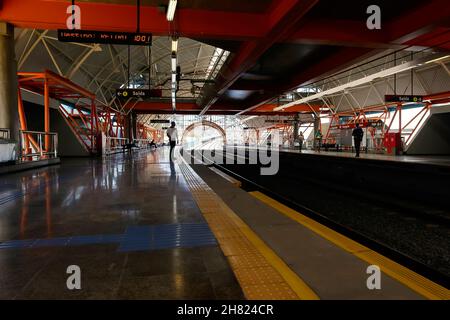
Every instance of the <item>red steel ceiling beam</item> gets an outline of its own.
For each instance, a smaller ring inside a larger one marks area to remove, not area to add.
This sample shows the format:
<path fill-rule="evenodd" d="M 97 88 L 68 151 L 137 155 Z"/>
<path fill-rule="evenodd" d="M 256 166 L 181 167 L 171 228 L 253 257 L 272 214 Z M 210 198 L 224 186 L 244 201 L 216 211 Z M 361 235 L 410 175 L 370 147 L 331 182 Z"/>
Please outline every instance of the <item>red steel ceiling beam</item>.
<path fill-rule="evenodd" d="M 350 66 L 355 59 L 359 58 L 372 51 L 372 49 L 364 48 L 342 48 L 340 51 L 317 63 L 312 65 L 304 71 L 297 74 L 278 84 L 274 84 L 271 90 L 265 92 L 246 103 L 243 110 L 238 113 L 241 114 L 246 114 L 252 110 L 271 101 L 275 96 L 294 89 L 301 85 L 306 85 L 311 83 L 328 73 L 330 74 L 340 69 L 345 68 L 345 66 Z"/>
<path fill-rule="evenodd" d="M 316 20 L 306 21 L 301 24 L 294 34 L 290 37 L 289 42 L 303 44 L 315 44 L 334 45 L 356 47 L 379 48 L 398 48 L 400 45 L 390 44 L 382 30 L 368 30 L 364 21 L 332 20 Z"/>
<path fill-rule="evenodd" d="M 244 40 L 263 36 L 267 27 L 266 15 L 261 14 L 185 9 L 178 9 L 175 21 L 178 36 L 240 40 Z M 52 0 L 3 0 L 3 4 L 0 10 L 0 19 L 22 28 L 51 29 L 66 28 L 67 13 L 66 8 L 70 5 L 70 1 Z M 136 31 L 136 5 L 123 5 L 107 3 L 92 3 L 79 1 L 75 3 L 81 8 L 81 23 L 82 29 L 89 30 L 132 32 Z M 167 35 L 171 32 L 170 25 L 167 21 L 165 13 L 160 11 L 157 7 L 141 6 L 141 32 L 150 32 L 156 35 Z"/>
<path fill-rule="evenodd" d="M 215 103 L 220 96 L 246 71 L 256 64 L 258 60 L 271 46 L 277 42 L 286 40 L 292 33 L 292 29 L 303 17 L 320 0 L 274 0 L 269 11 L 268 19 L 269 29 L 262 39 L 255 40 L 244 42 L 236 54 L 232 59 L 226 70 L 220 74 L 219 84 L 215 88 L 216 94 L 213 98 L 206 102 L 201 114 L 206 113 L 211 105 Z"/>
<path fill-rule="evenodd" d="M 402 45 L 407 45 L 412 42 L 417 38 L 431 31 L 439 25 L 448 23 L 450 18 L 450 6 L 448 6 L 448 0 L 431 0 L 389 23 L 382 29 L 386 42 L 390 42 Z M 240 112 L 240 114 L 246 113 L 263 104 L 265 104 L 272 100 L 275 95 L 274 92 L 282 93 L 296 88 L 301 85 L 307 85 L 319 79 L 325 75 L 330 74 L 339 69 L 343 69 L 356 59 L 364 57 L 367 54 L 375 52 L 369 48 L 344 48 L 337 53 L 310 67 L 305 71 L 293 76 L 283 83 L 273 86 L 274 90 L 263 94 L 255 98 L 247 104 L 247 108 Z M 450 40 L 450 36 L 446 39 Z"/>
<path fill-rule="evenodd" d="M 429 0 L 422 5 L 392 21 L 386 28 L 390 38 L 389 40 L 396 43 L 403 44 L 407 43 L 431 31 L 436 27 L 442 25 L 448 26 L 450 19 L 450 8 L 448 0 Z"/>
<path fill-rule="evenodd" d="M 140 101 L 134 106 L 133 111 L 137 113 L 150 113 L 154 114 L 163 113 L 173 113 L 171 101 Z M 281 110 L 273 113 L 273 109 L 279 105 L 273 104 L 267 104 L 269 105 L 264 105 L 252 111 L 249 115 L 293 115 L 298 112 L 311 112 L 311 109 L 306 105 L 300 105 L 286 111 Z M 177 105 L 177 113 L 183 114 L 197 114 L 201 111 L 200 107 L 195 104 L 195 102 L 179 102 Z M 239 108 L 227 107 L 223 106 L 216 110 L 212 110 L 207 114 L 216 114 L 233 115 L 239 112 Z M 318 111 L 321 106 L 312 106 Z"/>
<path fill-rule="evenodd" d="M 292 1 L 285 0 L 276 2 L 269 14 L 262 14 L 186 9 L 178 9 L 175 22 L 177 31 L 180 36 L 197 38 L 241 40 L 255 40 L 264 38 L 286 11 Z M 395 47 L 383 33 L 387 33 L 383 29 L 379 31 L 370 31 L 365 28 L 364 22 L 346 21 L 329 21 L 314 20 L 303 23 L 286 41 L 292 42 L 337 44 L 345 46 L 382 47 Z M 66 22 L 67 16 L 66 9 L 70 2 L 61 0 L 3 0 L 0 10 L 0 19 L 14 24 L 22 28 L 51 29 L 66 28 Z M 136 6 L 107 3 L 77 2 L 82 11 L 82 29 L 87 29 L 107 31 L 136 31 Z M 422 21 L 426 20 L 435 25 L 446 23 L 449 13 L 449 7 L 446 0 L 432 0 L 420 9 L 400 19 L 405 26 L 409 25 L 412 31 L 418 30 L 410 22 L 414 20 L 418 26 L 423 25 Z M 141 15 L 146 18 L 141 20 L 141 31 L 154 33 L 156 35 L 168 35 L 171 31 L 164 14 L 156 7 L 142 6 Z M 405 30 L 392 29 L 388 31 L 395 37 L 396 33 L 405 35 Z"/>

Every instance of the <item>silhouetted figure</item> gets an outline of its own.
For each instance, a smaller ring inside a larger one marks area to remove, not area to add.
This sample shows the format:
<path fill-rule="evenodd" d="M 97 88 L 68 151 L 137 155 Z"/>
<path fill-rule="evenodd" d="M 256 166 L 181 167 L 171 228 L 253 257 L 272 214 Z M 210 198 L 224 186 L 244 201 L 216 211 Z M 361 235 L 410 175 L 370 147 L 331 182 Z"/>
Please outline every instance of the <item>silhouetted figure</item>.
<path fill-rule="evenodd" d="M 301 130 L 298 137 L 299 147 L 299 151 L 302 152 L 303 142 L 304 144 L 304 136 L 302 131 Z"/>
<path fill-rule="evenodd" d="M 150 149 L 151 148 L 154 147 L 156 149 L 157 148 L 157 144 L 154 142 L 154 138 L 149 144 Z"/>
<path fill-rule="evenodd" d="M 359 157 L 360 155 L 360 150 L 361 144 L 364 134 L 363 130 L 360 128 L 359 123 L 356 123 L 356 128 L 353 130 L 352 135 L 354 137 L 354 141 L 356 153 L 356 157 Z"/>
<path fill-rule="evenodd" d="M 123 151 L 124 153 L 127 149 L 130 153 L 131 152 L 133 148 L 138 148 L 138 147 L 134 141 L 131 143 L 127 143 L 123 145 Z"/>
<path fill-rule="evenodd" d="M 322 151 L 321 150 L 322 142 L 322 137 L 323 137 L 322 133 L 319 128 L 319 130 L 318 130 L 315 135 L 316 143 L 316 147 L 318 152 Z"/>
<path fill-rule="evenodd" d="M 170 149 L 170 156 L 169 154 L 170 161 L 173 161 L 173 151 L 177 143 L 178 139 L 178 134 L 177 130 L 175 126 L 176 126 L 175 122 L 171 122 L 171 126 L 168 128 L 166 133 L 169 139 Z"/>

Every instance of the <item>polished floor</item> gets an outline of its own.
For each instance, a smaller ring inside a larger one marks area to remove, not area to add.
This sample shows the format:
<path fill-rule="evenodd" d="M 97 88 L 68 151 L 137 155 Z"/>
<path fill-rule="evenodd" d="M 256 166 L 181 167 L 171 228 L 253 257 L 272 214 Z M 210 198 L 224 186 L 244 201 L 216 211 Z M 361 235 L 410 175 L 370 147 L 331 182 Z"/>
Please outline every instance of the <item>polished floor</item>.
<path fill-rule="evenodd" d="M 229 265 L 194 200 L 177 164 L 170 164 L 167 149 L 154 152 L 141 151 L 130 155 L 117 154 L 103 160 L 79 159 L 64 159 L 60 165 L 0 176 L 0 299 L 243 299 L 243 294 Z M 81 290 L 68 290 L 66 283 L 69 276 L 67 269 L 72 264 L 81 268 Z"/>

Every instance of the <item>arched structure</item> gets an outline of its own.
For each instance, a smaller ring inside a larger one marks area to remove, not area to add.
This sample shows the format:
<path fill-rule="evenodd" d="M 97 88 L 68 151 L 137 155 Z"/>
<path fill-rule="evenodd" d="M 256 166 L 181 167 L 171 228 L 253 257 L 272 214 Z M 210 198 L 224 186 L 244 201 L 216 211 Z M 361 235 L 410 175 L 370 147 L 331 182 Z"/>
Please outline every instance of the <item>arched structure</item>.
<path fill-rule="evenodd" d="M 222 127 L 215 123 L 210 121 L 204 120 L 201 121 L 193 123 L 187 127 L 184 131 L 181 141 L 183 145 L 185 137 L 193 130 L 197 127 L 202 126 L 208 126 L 213 128 L 217 130 L 221 133 L 223 139 L 223 143 L 225 146 L 226 142 L 226 133 L 224 129 Z"/>

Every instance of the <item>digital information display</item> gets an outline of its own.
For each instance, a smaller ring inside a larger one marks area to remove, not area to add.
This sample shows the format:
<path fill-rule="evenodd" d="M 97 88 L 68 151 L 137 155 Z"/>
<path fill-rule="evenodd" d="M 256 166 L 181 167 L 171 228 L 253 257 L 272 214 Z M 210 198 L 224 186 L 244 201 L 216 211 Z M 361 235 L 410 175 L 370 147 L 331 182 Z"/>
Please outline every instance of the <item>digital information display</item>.
<path fill-rule="evenodd" d="M 62 42 L 94 43 L 103 44 L 131 45 L 152 45 L 152 34 L 146 33 L 138 33 L 118 32 L 98 31 L 80 30 L 58 29 L 58 40 Z"/>

